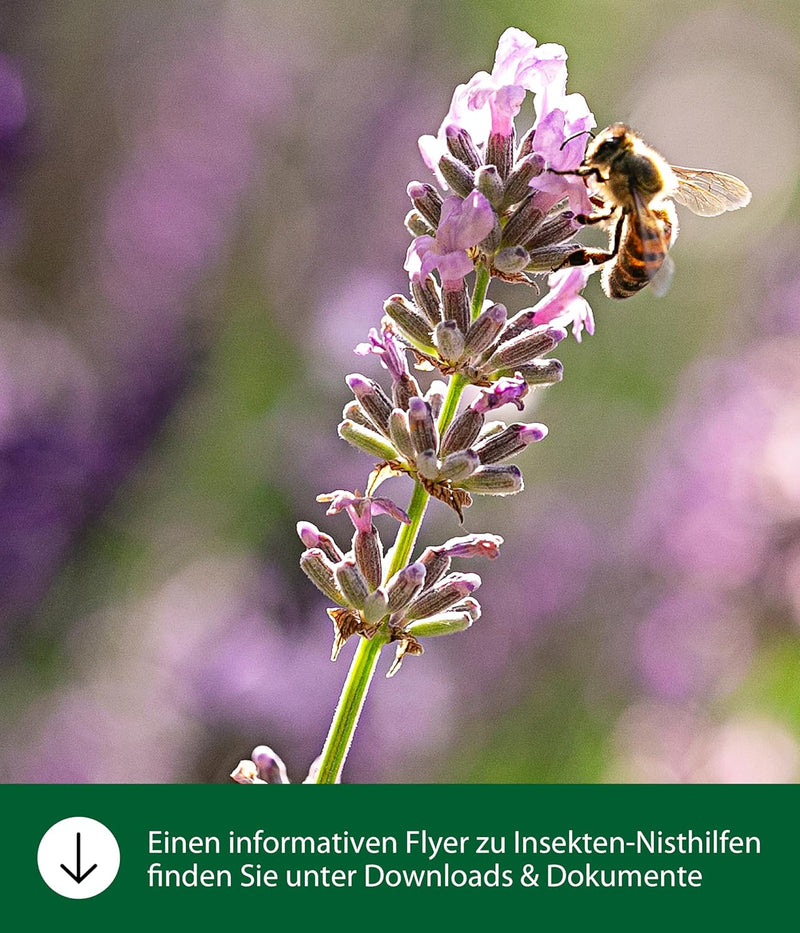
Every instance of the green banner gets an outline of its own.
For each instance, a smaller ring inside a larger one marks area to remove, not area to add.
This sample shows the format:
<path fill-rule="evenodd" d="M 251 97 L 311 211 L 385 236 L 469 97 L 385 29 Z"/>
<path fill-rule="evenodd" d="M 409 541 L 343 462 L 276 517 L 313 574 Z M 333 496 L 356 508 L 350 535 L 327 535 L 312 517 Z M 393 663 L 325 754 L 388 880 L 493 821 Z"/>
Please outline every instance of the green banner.
<path fill-rule="evenodd" d="M 273 922 L 361 929 L 378 922 L 381 928 L 439 929 L 441 922 L 502 925 L 520 922 L 532 927 L 556 923 L 559 929 L 667 930 L 672 928 L 746 930 L 764 926 L 765 912 L 777 918 L 794 912 L 799 791 L 793 786 L 252 786 L 54 786 L 5 786 L 2 791 L 7 826 L 3 860 L 5 899 L 41 924 L 67 922 L 88 930 L 127 919 L 165 930 L 173 923 L 207 930 L 216 922 L 256 929 Z"/>

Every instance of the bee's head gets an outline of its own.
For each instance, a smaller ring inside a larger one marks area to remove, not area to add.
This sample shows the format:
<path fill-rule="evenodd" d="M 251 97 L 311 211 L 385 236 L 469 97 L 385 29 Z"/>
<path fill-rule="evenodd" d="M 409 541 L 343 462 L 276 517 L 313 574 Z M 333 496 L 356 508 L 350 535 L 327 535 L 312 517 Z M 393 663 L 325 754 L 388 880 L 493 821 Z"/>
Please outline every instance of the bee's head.
<path fill-rule="evenodd" d="M 587 149 L 585 162 L 596 165 L 607 165 L 618 155 L 633 148 L 635 136 L 625 124 L 616 123 L 611 125 L 599 133 Z"/>

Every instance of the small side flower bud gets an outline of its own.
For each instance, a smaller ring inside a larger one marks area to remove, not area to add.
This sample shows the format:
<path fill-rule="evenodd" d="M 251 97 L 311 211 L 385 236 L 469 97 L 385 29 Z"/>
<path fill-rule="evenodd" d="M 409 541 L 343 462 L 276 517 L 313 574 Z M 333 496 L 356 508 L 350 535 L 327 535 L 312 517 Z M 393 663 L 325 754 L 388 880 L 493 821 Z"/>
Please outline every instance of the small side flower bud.
<path fill-rule="evenodd" d="M 492 165 L 481 165 L 475 173 L 475 186 L 486 198 L 494 208 L 498 208 L 502 204 L 504 193 L 504 187 L 503 182 L 496 167 Z"/>
<path fill-rule="evenodd" d="M 516 466 L 490 465 L 481 468 L 465 481 L 459 484 L 459 487 L 476 494 L 485 495 L 496 495 L 503 496 L 516 494 L 523 489 L 523 479 L 520 471 Z"/>
<path fill-rule="evenodd" d="M 441 359 L 451 363 L 459 360 L 463 354 L 465 345 L 464 335 L 454 320 L 446 320 L 439 323 L 435 328 L 433 338 Z"/>
<path fill-rule="evenodd" d="M 438 166 L 442 176 L 451 190 L 460 197 L 465 198 L 474 190 L 474 170 L 463 162 L 446 152 L 439 160 Z"/>
<path fill-rule="evenodd" d="M 481 585 L 481 578 L 475 573 L 455 573 L 450 575 L 433 588 L 422 593 L 408 608 L 405 614 L 406 619 L 413 621 L 433 616 L 445 611 L 470 594 Z"/>
<path fill-rule="evenodd" d="M 418 453 L 415 458 L 415 465 L 420 475 L 425 479 L 433 481 L 439 478 L 440 474 L 440 465 L 434 449 L 429 449 Z"/>
<path fill-rule="evenodd" d="M 255 747 L 251 755 L 253 762 L 256 766 L 259 778 L 267 783 L 276 784 L 290 784 L 284 762 L 271 748 L 265 745 Z"/>
<path fill-rule="evenodd" d="M 454 482 L 460 482 L 474 473 L 481 466 L 481 461 L 477 453 L 472 450 L 461 450 L 450 454 L 443 460 L 439 472 L 439 477 Z"/>
<path fill-rule="evenodd" d="M 336 582 L 347 600 L 347 604 L 357 609 L 362 609 L 369 593 L 369 589 L 363 574 L 353 558 L 347 558 L 335 566 L 335 571 Z"/>
<path fill-rule="evenodd" d="M 418 384 L 414 378 L 408 373 L 402 373 L 399 377 L 393 381 L 392 390 L 392 398 L 395 409 L 407 410 L 408 404 L 411 397 L 420 396 L 421 392 Z"/>
<path fill-rule="evenodd" d="M 434 229 L 438 227 L 441 217 L 442 199 L 438 191 L 431 185 L 418 182 L 412 182 L 407 187 L 407 193 L 414 206 L 419 212 L 430 224 Z"/>
<path fill-rule="evenodd" d="M 491 133 L 487 142 L 485 162 L 496 166 L 502 179 L 507 179 L 514 157 L 514 138 L 513 133 L 508 135 L 497 133 Z"/>
<path fill-rule="evenodd" d="M 415 304 L 432 325 L 436 324 L 442 319 L 441 310 L 441 299 L 435 281 L 432 277 L 428 277 L 422 282 L 413 278 L 410 285 Z"/>
<path fill-rule="evenodd" d="M 426 574 L 423 586 L 423 591 L 431 589 L 450 569 L 452 563 L 450 557 L 442 547 L 428 547 L 422 554 L 419 561 L 425 568 Z"/>
<path fill-rule="evenodd" d="M 437 549 L 448 557 L 465 558 L 470 558 L 478 556 L 496 559 L 499 555 L 499 549 L 503 542 L 503 537 L 492 534 L 469 534 L 469 535 L 451 538 Z"/>
<path fill-rule="evenodd" d="M 512 340 L 502 343 L 487 362 L 486 367 L 497 370 L 515 368 L 543 355 L 551 351 L 566 336 L 566 332 L 561 328 L 555 328 L 548 325 L 544 325 L 539 329 L 522 335 Z"/>
<path fill-rule="evenodd" d="M 480 313 L 470 326 L 465 337 L 465 354 L 473 356 L 483 352 L 494 342 L 507 320 L 507 310 L 505 306 L 499 303 L 490 306 Z"/>
<path fill-rule="evenodd" d="M 407 631 L 416 638 L 427 637 L 434 637 L 451 634 L 466 630 L 474 623 L 470 613 L 465 611 L 455 611 L 451 610 L 423 620 L 411 623 L 407 627 Z"/>
<path fill-rule="evenodd" d="M 312 548 L 301 554 L 300 565 L 302 570 L 313 584 L 330 600 L 340 606 L 348 606 L 348 600 L 336 582 L 335 571 L 334 567 L 319 548 Z"/>
<path fill-rule="evenodd" d="M 386 594 L 380 587 L 369 594 L 366 599 L 362 612 L 365 622 L 371 625 L 376 625 L 388 614 L 388 603 Z"/>
<path fill-rule="evenodd" d="M 520 374 L 527 384 L 531 386 L 555 384 L 563 379 L 563 365 L 559 360 L 553 359 L 535 360 L 530 363 L 517 367 L 516 372 Z"/>
<path fill-rule="evenodd" d="M 314 548 L 320 549 L 323 553 L 332 563 L 336 563 L 343 558 L 343 554 L 330 536 L 322 532 L 313 524 L 309 522 L 299 521 L 296 526 L 298 535 L 304 546 L 309 549 Z"/>
<path fill-rule="evenodd" d="M 400 570 L 387 585 L 388 605 L 389 611 L 396 612 L 404 608 L 413 600 L 420 591 L 424 583 L 426 575 L 426 569 L 424 564 L 420 562 L 415 562 Z"/>
<path fill-rule="evenodd" d="M 241 760 L 235 769 L 231 772 L 230 777 L 236 782 L 242 784 L 266 784 L 267 782 L 259 778 L 256 766 L 251 760 Z"/>
<path fill-rule="evenodd" d="M 512 246 L 528 242 L 541 224 L 545 215 L 535 204 L 532 195 L 521 203 L 509 220 L 503 230 L 502 242 L 503 246 Z"/>
<path fill-rule="evenodd" d="M 396 408 L 390 417 L 389 426 L 389 431 L 390 437 L 394 446 L 401 455 L 407 459 L 413 460 L 415 453 L 409 429 L 407 416 L 405 411 Z"/>
<path fill-rule="evenodd" d="M 357 449 L 371 456 L 384 460 L 391 460 L 397 458 L 397 451 L 388 441 L 375 431 L 369 429 L 350 421 L 344 421 L 339 424 L 338 429 L 339 436 Z"/>
<path fill-rule="evenodd" d="M 530 154 L 518 160 L 506 183 L 501 205 L 502 208 L 506 208 L 521 201 L 530 194 L 530 181 L 542 173 L 546 164 L 544 158 L 538 154 Z"/>
<path fill-rule="evenodd" d="M 544 221 L 533 233 L 524 245 L 531 251 L 548 246 L 553 246 L 571 238 L 580 226 L 575 220 L 575 214 L 570 211 L 564 211 Z"/>
<path fill-rule="evenodd" d="M 446 431 L 441 443 L 440 454 L 444 457 L 453 452 L 469 448 L 477 438 L 485 421 L 484 415 L 470 406 L 456 416 Z"/>
<path fill-rule="evenodd" d="M 357 400 L 353 399 L 345 405 L 342 412 L 342 416 L 344 420 L 349 420 L 368 428 L 374 431 L 375 425 L 360 405 Z"/>
<path fill-rule="evenodd" d="M 406 299 L 401 296 L 397 295 L 388 299 L 384 304 L 384 310 L 387 315 L 397 326 L 403 335 L 413 344 L 424 352 L 431 353 L 435 349 L 432 340 L 432 332 L 430 324 L 414 309 Z"/>
<path fill-rule="evenodd" d="M 469 133 L 463 128 L 450 124 L 445 131 L 445 140 L 448 148 L 453 157 L 468 166 L 474 171 L 481 165 L 481 158 Z"/>
<path fill-rule="evenodd" d="M 466 334 L 470 323 L 470 316 L 469 301 L 466 288 L 462 286 L 457 289 L 451 289 L 445 288 L 442 293 L 443 319 L 455 321 L 462 334 Z"/>
<path fill-rule="evenodd" d="M 497 251 L 493 259 L 493 264 L 496 269 L 504 273 L 513 274 L 520 272 L 526 268 L 530 260 L 529 254 L 525 248 L 519 245 L 514 246 L 505 247 Z"/>
<path fill-rule="evenodd" d="M 375 381 L 356 373 L 346 376 L 347 384 L 356 397 L 357 400 L 374 424 L 377 429 L 388 435 L 388 422 L 393 406 L 391 401 L 384 391 Z"/>
<path fill-rule="evenodd" d="M 407 214 L 404 220 L 404 225 L 413 238 L 414 237 L 426 235 L 431 236 L 435 235 L 435 230 L 421 214 L 416 210 L 410 210 Z"/>
<path fill-rule="evenodd" d="M 542 424 L 532 424 L 528 425 L 517 423 L 508 426 L 505 430 L 476 446 L 475 451 L 482 464 L 499 463 L 517 454 L 530 444 L 543 439 L 547 434 L 547 427 Z"/>
<path fill-rule="evenodd" d="M 380 538 L 375 527 L 371 526 L 369 530 L 363 531 L 359 530 L 355 533 L 353 541 L 353 549 L 355 560 L 371 589 L 375 588 L 380 585 L 383 575 L 382 562 L 383 550 Z"/>
<path fill-rule="evenodd" d="M 415 451 L 419 453 L 429 450 L 436 450 L 438 445 L 436 432 L 430 404 L 418 398 L 412 398 L 409 403 L 408 417 L 410 434 Z"/>

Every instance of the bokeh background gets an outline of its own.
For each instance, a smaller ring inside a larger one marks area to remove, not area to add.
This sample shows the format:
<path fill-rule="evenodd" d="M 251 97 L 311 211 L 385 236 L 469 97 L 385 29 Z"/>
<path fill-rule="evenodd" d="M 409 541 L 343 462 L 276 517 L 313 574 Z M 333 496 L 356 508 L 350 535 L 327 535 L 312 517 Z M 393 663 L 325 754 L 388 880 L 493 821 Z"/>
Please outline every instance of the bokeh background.
<path fill-rule="evenodd" d="M 78 0 L 11 0 L 0 4 L 0 776 L 3 782 L 217 782 L 259 742 L 275 746 L 298 781 L 321 748 L 353 647 L 331 665 L 325 605 L 299 571 L 295 521 L 307 518 L 346 541 L 346 519 L 325 519 L 318 492 L 362 486 L 371 463 L 335 437 L 349 372 L 374 366 L 352 355 L 389 294 L 404 289 L 406 183 L 427 177 L 415 139 L 438 128 L 455 85 L 491 64 L 497 37 L 510 24 L 567 47 L 571 90 L 584 93 L 600 124 L 629 121 L 672 162 L 738 173 L 754 190 L 748 210 L 711 220 L 682 215 L 672 291 L 612 304 L 590 283 L 598 334 L 559 348 L 566 380 L 536 395 L 535 419 L 549 424 L 550 437 L 524 454 L 525 493 L 469 510 L 465 530 L 501 533 L 507 542 L 498 562 L 463 567 L 483 573 L 483 618 L 467 634 L 433 641 L 392 680 L 376 677 L 344 777 L 353 782 L 795 782 L 800 776 L 800 230 L 796 209 L 800 162 L 800 30 L 795 2 L 605 0 L 417 2 L 251 0 L 97 3 Z M 428 544 L 462 533 L 448 510 L 434 502 L 422 534 Z M 520 289 L 499 294 L 516 309 L 533 300 Z M 385 490 L 404 504 L 409 490 L 398 479 Z"/>

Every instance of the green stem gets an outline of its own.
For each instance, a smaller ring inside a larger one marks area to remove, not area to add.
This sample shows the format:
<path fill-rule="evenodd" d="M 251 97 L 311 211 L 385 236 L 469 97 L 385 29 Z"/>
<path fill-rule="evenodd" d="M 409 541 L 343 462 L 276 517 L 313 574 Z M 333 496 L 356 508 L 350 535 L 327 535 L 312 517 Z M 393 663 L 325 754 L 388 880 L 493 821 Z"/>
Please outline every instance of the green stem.
<path fill-rule="evenodd" d="M 390 639 L 385 625 L 369 639 L 361 638 L 351 664 L 322 753 L 319 769 L 315 780 L 316 784 L 332 784 L 338 781 L 355 732 L 371 681 L 374 675 L 381 649 Z M 407 512 L 410 520 L 408 524 L 402 524 L 397 535 L 385 579 L 389 579 L 409 562 L 430 498 L 429 494 L 419 483 L 415 483 Z M 455 415 L 460 397 L 468 381 L 457 373 L 451 378 L 438 422 L 439 436 L 443 434 Z M 472 301 L 472 319 L 480 313 L 490 279 L 488 269 L 478 266 Z"/>

